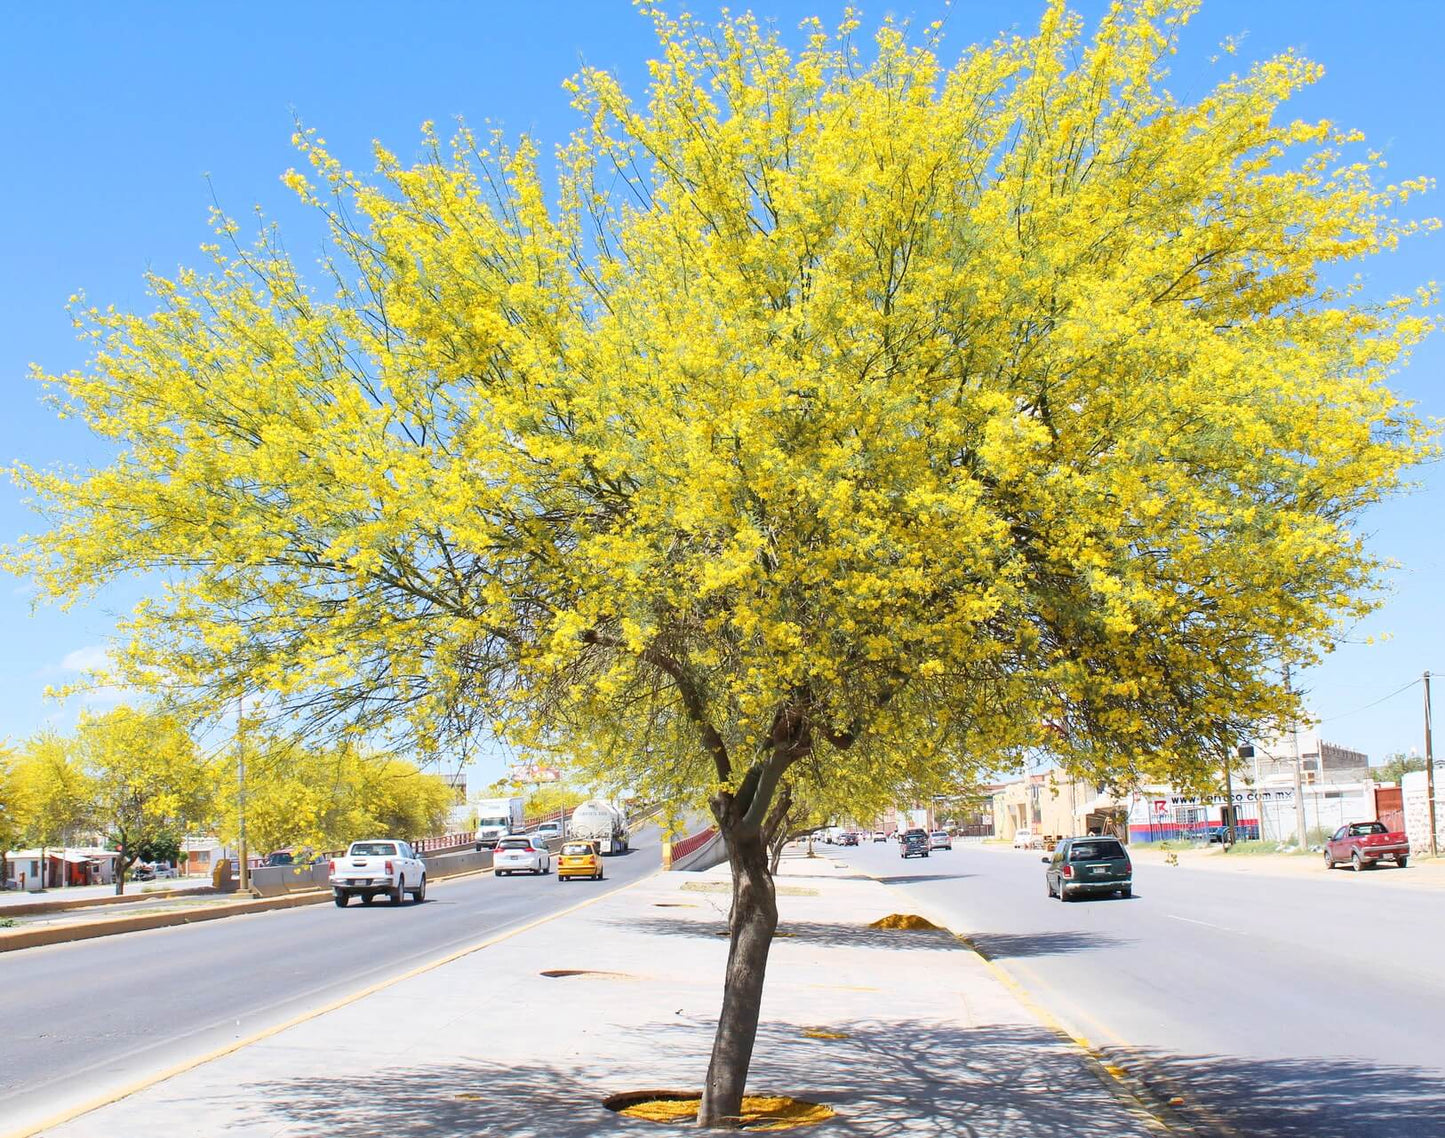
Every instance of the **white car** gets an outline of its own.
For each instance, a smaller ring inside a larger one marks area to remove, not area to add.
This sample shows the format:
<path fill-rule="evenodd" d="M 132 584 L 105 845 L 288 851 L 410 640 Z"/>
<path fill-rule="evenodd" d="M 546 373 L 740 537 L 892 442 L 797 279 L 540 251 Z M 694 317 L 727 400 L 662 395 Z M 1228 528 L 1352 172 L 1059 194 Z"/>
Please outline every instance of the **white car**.
<path fill-rule="evenodd" d="M 334 901 L 338 907 L 346 907 L 351 896 L 359 896 L 364 904 L 370 904 L 377 895 L 387 895 L 393 904 L 400 905 L 408 893 L 417 904 L 424 902 L 426 889 L 426 865 L 406 842 L 386 839 L 353 842 L 344 856 L 329 860 L 329 881 L 333 889 Z"/>
<path fill-rule="evenodd" d="M 501 838 L 493 854 L 493 864 L 496 877 L 523 872 L 542 875 L 550 874 L 551 869 L 551 854 L 543 843 L 534 841 L 526 836 Z"/>
<path fill-rule="evenodd" d="M 1021 828 L 1016 830 L 1013 839 L 1013 847 L 1017 849 L 1029 849 L 1042 848 L 1042 839 L 1040 835 L 1033 833 L 1029 828 Z"/>
<path fill-rule="evenodd" d="M 562 823 L 555 821 L 547 821 L 539 824 L 529 836 L 544 842 L 564 837 Z"/>
<path fill-rule="evenodd" d="M 930 850 L 947 850 L 951 851 L 952 847 L 950 835 L 946 831 L 936 830 L 929 835 L 929 846 Z"/>

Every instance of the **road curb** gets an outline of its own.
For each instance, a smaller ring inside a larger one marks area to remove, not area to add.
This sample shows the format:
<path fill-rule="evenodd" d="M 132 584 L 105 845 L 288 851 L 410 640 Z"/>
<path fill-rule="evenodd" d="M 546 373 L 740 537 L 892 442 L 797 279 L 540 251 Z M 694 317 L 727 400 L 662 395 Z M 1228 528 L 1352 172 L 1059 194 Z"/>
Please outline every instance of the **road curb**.
<path fill-rule="evenodd" d="M 208 909 L 130 915 L 94 922 L 0 932 L 0 953 L 126 933 L 197 923 L 252 913 L 284 909 L 331 901 L 330 890 L 293 894 L 280 897 L 238 902 Z"/>

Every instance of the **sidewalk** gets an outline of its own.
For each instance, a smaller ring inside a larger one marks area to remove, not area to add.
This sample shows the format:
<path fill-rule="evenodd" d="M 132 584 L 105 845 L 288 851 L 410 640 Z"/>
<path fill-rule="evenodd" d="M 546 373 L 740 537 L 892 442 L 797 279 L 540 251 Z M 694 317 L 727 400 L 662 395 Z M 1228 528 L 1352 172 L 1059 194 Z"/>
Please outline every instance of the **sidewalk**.
<path fill-rule="evenodd" d="M 728 944 L 722 935 L 729 895 L 725 869 L 699 874 L 661 874 L 374 991 L 44 1132 L 57 1138 L 96 1138 L 159 1133 L 237 1138 L 437 1138 L 490 1135 L 524 1138 L 584 1138 L 591 1135 L 666 1135 L 680 1130 L 612 1115 L 600 1103 L 609 1094 L 645 1088 L 698 1088 L 712 1041 Z M 778 880 L 782 936 L 774 944 L 749 1091 L 791 1095 L 831 1105 L 838 1117 L 804 1132 L 816 1135 L 989 1135 L 993 1138 L 1132 1138 L 1161 1133 L 1076 1047 L 1036 1021 L 981 960 L 948 933 L 890 932 L 866 927 L 896 909 L 900 895 L 826 857 L 787 859 Z M 568 883 L 569 896 L 588 902 L 588 886 Z M 843 1034 L 843 1039 L 808 1038 L 809 1029 Z"/>

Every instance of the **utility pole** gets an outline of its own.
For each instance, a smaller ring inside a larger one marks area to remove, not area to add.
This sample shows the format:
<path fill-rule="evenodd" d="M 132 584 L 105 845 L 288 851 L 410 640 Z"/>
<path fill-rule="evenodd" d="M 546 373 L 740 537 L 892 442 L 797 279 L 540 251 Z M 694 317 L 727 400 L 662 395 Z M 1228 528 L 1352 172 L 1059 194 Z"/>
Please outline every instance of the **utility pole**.
<path fill-rule="evenodd" d="M 1223 813 L 1224 823 L 1224 830 L 1222 836 L 1223 847 L 1226 853 L 1231 848 L 1235 841 L 1235 825 L 1234 803 L 1232 791 L 1232 769 L 1233 752 L 1231 748 L 1227 746 L 1223 748 L 1226 802 Z"/>
<path fill-rule="evenodd" d="M 1291 709 L 1290 729 L 1293 766 L 1293 777 L 1297 826 L 1297 842 L 1299 849 L 1304 850 L 1307 846 L 1307 829 L 1304 805 L 1300 755 L 1297 724 L 1296 718 Z M 1287 661 L 1284 666 L 1284 681 L 1287 694 L 1292 694 L 1290 665 Z"/>
<path fill-rule="evenodd" d="M 243 696 L 238 696 L 238 716 L 236 732 L 237 747 L 239 839 L 239 863 L 240 891 L 249 893 L 250 885 L 245 816 L 245 757 L 243 737 L 243 719 L 244 715 Z"/>
<path fill-rule="evenodd" d="M 1431 714 L 1430 673 L 1427 669 L 1423 674 L 1424 694 L 1424 734 L 1425 756 L 1427 777 L 1426 781 L 1430 852 L 1432 857 L 1438 856 L 1437 826 Z"/>

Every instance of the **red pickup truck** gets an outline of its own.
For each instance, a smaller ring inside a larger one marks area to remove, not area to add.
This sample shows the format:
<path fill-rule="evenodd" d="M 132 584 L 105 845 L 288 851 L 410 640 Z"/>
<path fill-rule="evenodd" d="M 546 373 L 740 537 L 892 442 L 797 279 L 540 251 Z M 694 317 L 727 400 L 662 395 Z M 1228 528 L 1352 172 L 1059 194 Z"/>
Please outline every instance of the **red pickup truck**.
<path fill-rule="evenodd" d="M 1409 850 L 1407 835 L 1402 832 L 1390 832 L 1381 822 L 1361 822 L 1348 824 L 1339 828 L 1325 844 L 1324 857 L 1326 869 L 1332 869 L 1339 863 L 1349 862 L 1354 870 L 1358 872 L 1367 867 L 1372 868 L 1382 859 L 1392 859 L 1399 868 L 1406 867 Z"/>

